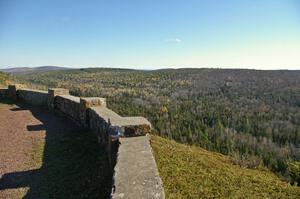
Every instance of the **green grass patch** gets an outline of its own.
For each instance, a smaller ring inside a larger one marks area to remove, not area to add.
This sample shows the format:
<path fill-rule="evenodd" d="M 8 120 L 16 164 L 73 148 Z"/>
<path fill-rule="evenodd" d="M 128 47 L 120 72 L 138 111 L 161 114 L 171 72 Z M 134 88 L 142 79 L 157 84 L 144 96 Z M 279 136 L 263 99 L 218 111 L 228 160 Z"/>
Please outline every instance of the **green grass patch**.
<path fill-rule="evenodd" d="M 181 144 L 156 136 L 151 135 L 151 143 L 160 174 L 163 182 L 166 195 L 166 198 L 239 198 L 300 198 L 300 188 L 283 181 L 274 174 L 268 170 L 263 168 L 257 169 L 246 169 L 232 163 L 229 157 L 221 154 L 208 151 L 198 147 Z"/>

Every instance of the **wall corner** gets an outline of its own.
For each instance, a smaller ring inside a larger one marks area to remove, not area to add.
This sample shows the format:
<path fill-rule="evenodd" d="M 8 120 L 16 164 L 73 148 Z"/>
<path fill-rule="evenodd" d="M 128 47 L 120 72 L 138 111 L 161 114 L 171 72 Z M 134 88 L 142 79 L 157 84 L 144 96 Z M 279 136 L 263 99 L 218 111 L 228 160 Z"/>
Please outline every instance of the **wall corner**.
<path fill-rule="evenodd" d="M 55 107 L 55 96 L 60 95 L 69 95 L 69 91 L 68 89 L 58 88 L 49 88 L 48 91 L 48 108 L 50 109 L 54 109 Z"/>
<path fill-rule="evenodd" d="M 8 96 L 10 99 L 17 100 L 17 92 L 18 86 L 16 85 L 9 85 L 8 88 Z"/>

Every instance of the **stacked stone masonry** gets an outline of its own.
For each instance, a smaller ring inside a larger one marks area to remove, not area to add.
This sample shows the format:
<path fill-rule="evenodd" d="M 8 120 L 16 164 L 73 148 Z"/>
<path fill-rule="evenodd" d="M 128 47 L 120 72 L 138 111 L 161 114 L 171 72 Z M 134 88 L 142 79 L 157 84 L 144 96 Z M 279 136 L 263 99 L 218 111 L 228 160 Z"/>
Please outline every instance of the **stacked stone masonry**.
<path fill-rule="evenodd" d="M 17 98 L 22 100 L 26 103 L 32 104 L 35 105 L 40 105 L 42 106 L 47 104 L 48 98 L 48 92 L 44 91 L 35 90 L 25 89 L 18 89 L 17 92 Z"/>
<path fill-rule="evenodd" d="M 0 88 L 0 98 L 7 98 L 34 105 L 47 106 L 50 110 L 54 110 L 64 114 L 72 119 L 82 127 L 89 129 L 97 135 L 98 141 L 110 154 L 110 159 L 114 154 L 115 160 L 115 175 L 113 181 L 111 197 L 114 198 L 164 198 L 164 192 L 162 184 L 152 152 L 147 134 L 151 131 L 151 124 L 145 117 L 123 117 L 106 107 L 106 98 L 94 97 L 76 97 L 69 94 L 69 90 L 60 88 L 51 88 L 46 91 L 35 90 L 20 88 L 16 85 L 9 85 L 8 88 Z M 117 145 L 118 149 L 114 149 Z"/>
<path fill-rule="evenodd" d="M 8 89 L 6 88 L 0 88 L 0 99 L 3 98 L 8 95 L 7 92 L 8 94 Z"/>

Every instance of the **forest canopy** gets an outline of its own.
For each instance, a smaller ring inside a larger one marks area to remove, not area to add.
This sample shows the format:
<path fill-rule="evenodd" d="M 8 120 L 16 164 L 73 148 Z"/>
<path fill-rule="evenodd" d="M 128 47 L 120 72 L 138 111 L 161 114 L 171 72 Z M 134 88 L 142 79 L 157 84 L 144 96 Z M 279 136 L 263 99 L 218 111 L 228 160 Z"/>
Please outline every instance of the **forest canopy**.
<path fill-rule="evenodd" d="M 181 142 L 200 146 L 206 149 L 231 155 L 236 163 L 246 167 L 255 167 L 262 163 L 275 172 L 289 178 L 290 174 L 289 168 L 296 168 L 288 165 L 300 160 L 300 71 L 273 71 L 209 69 L 171 69 L 151 71 L 145 71 L 121 69 L 91 69 L 42 72 L 16 76 L 18 81 L 38 88 L 61 87 L 70 89 L 72 94 L 80 96 L 99 96 L 107 98 L 108 106 L 120 114 L 127 115 L 141 115 L 147 117 L 153 125 L 155 134 Z"/>

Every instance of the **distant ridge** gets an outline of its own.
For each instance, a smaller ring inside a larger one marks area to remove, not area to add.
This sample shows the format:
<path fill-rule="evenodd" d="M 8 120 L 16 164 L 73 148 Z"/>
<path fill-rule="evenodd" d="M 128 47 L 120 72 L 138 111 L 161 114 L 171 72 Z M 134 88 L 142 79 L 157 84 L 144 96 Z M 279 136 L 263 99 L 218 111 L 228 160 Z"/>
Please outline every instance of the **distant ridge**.
<path fill-rule="evenodd" d="M 23 73 L 42 72 L 51 71 L 60 70 L 64 70 L 73 69 L 71 68 L 55 66 L 41 66 L 39 67 L 15 67 L 3 69 L 0 69 L 0 71 L 2 71 L 8 73 L 18 74 Z"/>

